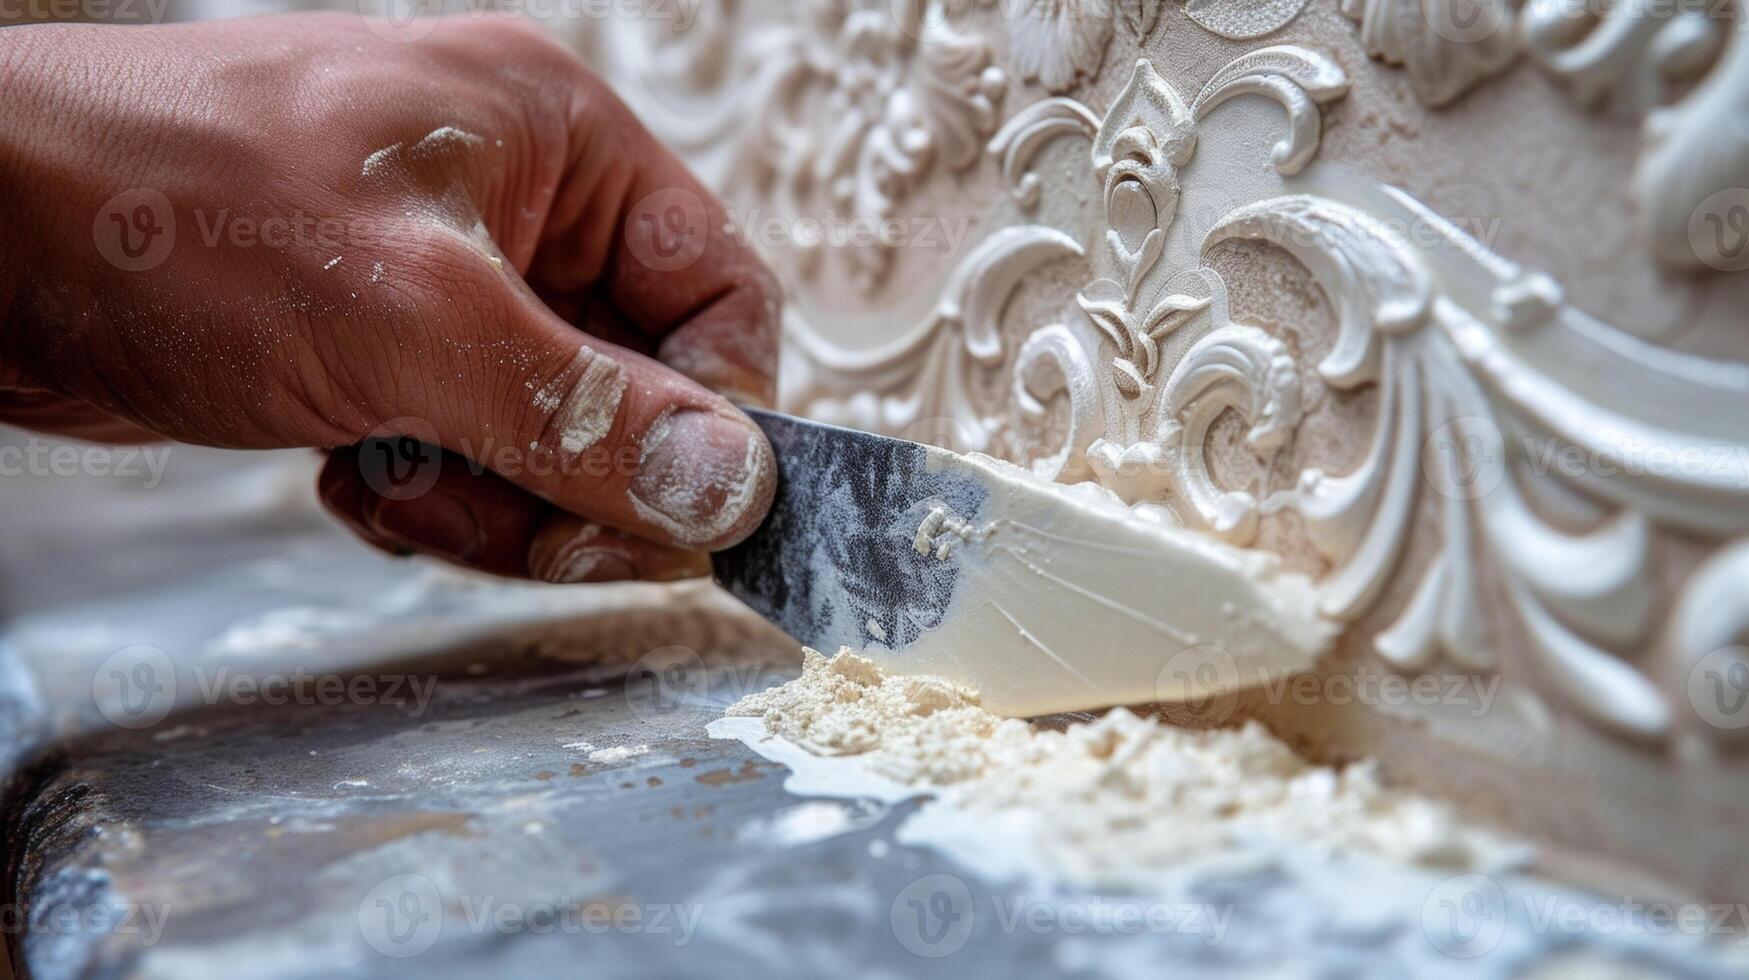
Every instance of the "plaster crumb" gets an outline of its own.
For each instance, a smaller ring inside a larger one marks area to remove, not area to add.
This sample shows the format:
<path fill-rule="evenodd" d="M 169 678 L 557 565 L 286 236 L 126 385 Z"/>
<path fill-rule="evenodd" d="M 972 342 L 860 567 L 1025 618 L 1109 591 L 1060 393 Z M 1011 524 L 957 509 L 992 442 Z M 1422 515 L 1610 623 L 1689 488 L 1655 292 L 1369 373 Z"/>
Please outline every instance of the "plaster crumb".
<path fill-rule="evenodd" d="M 938 561 L 944 561 L 951 555 L 953 540 L 969 540 L 975 532 L 969 523 L 953 516 L 944 507 L 934 507 L 923 519 L 913 541 L 913 547 L 919 554 L 928 555 L 932 552 Z"/>
<path fill-rule="evenodd" d="M 937 507 L 930 510 L 928 514 L 924 517 L 914 538 L 913 545 L 915 551 L 920 554 L 927 555 L 931 552 L 935 536 L 939 531 L 945 519 L 945 512 L 943 508 Z"/>
<path fill-rule="evenodd" d="M 1003 851 L 1027 853 L 1056 875 L 1091 885 L 1139 885 L 1214 855 L 1271 846 L 1359 854 L 1440 870 L 1496 867 L 1523 859 L 1525 848 L 1463 822 L 1443 804 L 1385 787 L 1370 762 L 1334 768 L 1309 764 L 1254 720 L 1235 730 L 1188 731 L 1139 717 L 1122 707 L 1060 731 L 992 714 L 981 706 L 978 694 L 937 677 L 887 676 L 875 662 L 843 650 L 834 659 L 806 649 L 801 678 L 740 700 L 726 714 L 761 719 L 765 731 L 817 756 L 856 756 L 872 779 L 928 789 L 938 798 L 919 814 L 939 837 L 1008 835 Z M 942 829 L 949 819 L 963 827 Z"/>
<path fill-rule="evenodd" d="M 647 754 L 649 750 L 647 745 L 640 744 L 629 746 L 614 746 L 590 751 L 587 756 L 588 761 L 608 764 L 621 762 Z"/>

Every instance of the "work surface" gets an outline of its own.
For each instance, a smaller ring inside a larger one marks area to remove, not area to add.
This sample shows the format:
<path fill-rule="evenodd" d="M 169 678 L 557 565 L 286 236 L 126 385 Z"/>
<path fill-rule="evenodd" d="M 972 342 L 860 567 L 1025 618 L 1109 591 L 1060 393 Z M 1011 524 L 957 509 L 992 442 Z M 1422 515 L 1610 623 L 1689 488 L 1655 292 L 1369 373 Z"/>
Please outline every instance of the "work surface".
<path fill-rule="evenodd" d="M 13 775 L 0 813 L 7 842 L 5 909 L 27 909 L 26 927 L 7 921 L 9 953 L 33 976 L 710 975 L 1139 975 L 1258 972 L 1304 975 L 1510 975 L 1532 967 L 1581 964 L 1599 951 L 1632 952 L 1659 974 L 1709 975 L 1683 944 L 1657 937 L 1551 929 L 1510 880 L 1481 937 L 1453 936 L 1437 889 L 1402 897 L 1353 895 L 1339 879 L 1320 889 L 1266 867 L 1245 868 L 1169 897 L 1092 895 L 1046 883 L 986 882 L 942 852 L 899 844 L 893 831 L 922 803 L 802 798 L 784 790 L 785 771 L 737 741 L 710 739 L 704 728 L 737 697 L 794 675 L 794 651 L 709 590 L 515 588 L 371 555 L 326 523 L 307 500 L 311 468 L 300 457 L 254 462 L 178 449 L 164 485 L 147 491 L 119 480 L 46 480 L 6 486 L 5 630 L 0 643 L 0 760 Z"/>

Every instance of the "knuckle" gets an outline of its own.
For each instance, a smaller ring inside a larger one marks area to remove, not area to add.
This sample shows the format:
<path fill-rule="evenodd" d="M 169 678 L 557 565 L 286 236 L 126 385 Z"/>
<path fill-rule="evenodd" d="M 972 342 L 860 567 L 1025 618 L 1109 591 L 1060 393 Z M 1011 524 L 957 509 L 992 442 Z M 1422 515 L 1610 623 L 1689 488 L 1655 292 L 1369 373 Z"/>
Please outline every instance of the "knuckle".
<path fill-rule="evenodd" d="M 405 271 L 396 279 L 403 292 L 427 315 L 449 309 L 464 315 L 503 314 L 508 297 L 495 257 L 484 245 L 471 241 L 469 235 L 448 224 L 417 227 L 390 249 L 396 262 Z"/>

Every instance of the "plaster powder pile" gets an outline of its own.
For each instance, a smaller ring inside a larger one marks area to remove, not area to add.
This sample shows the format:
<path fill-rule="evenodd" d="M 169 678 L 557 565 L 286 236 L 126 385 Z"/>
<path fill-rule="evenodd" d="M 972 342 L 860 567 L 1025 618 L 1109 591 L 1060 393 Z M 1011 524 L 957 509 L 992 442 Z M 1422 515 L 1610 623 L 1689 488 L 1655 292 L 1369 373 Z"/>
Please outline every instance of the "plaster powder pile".
<path fill-rule="evenodd" d="M 992 714 L 981 707 L 976 694 L 937 678 L 885 675 L 876 663 L 845 650 L 833 659 L 808 649 L 801 678 L 745 698 L 729 709 L 730 717 L 759 718 L 766 732 L 820 757 L 855 757 L 872 778 L 926 789 L 938 798 L 916 816 L 934 819 L 939 840 L 943 813 L 957 813 L 1003 853 L 1027 853 L 1039 872 L 1088 886 L 1147 886 L 1169 871 L 1219 855 L 1284 849 L 1370 856 L 1435 869 L 1497 868 L 1524 858 L 1525 849 L 1459 820 L 1446 806 L 1383 786 L 1373 765 L 1359 764 L 1337 769 L 1308 764 L 1254 721 L 1236 730 L 1190 731 L 1164 725 L 1118 707 L 1097 720 L 1058 731 Z"/>

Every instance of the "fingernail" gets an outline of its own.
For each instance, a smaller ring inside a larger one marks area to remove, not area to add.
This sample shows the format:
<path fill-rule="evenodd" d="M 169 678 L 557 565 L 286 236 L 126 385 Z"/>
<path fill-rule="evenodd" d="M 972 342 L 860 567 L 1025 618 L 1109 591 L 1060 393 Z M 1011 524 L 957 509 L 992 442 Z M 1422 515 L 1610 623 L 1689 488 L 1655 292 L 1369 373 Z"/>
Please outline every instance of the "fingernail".
<path fill-rule="evenodd" d="M 638 470 L 629 487 L 631 501 L 639 517 L 667 532 L 676 546 L 705 551 L 723 547 L 742 539 L 769 506 L 775 486 L 773 453 L 761 432 L 746 418 L 696 410 L 684 410 L 661 416 L 644 436 Z"/>
<path fill-rule="evenodd" d="M 377 509 L 372 522 L 383 531 L 405 543 L 430 552 L 464 561 L 474 556 L 479 550 L 480 527 L 470 508 L 463 502 L 440 491 L 434 490 L 417 498 L 406 500 L 385 500 Z"/>

